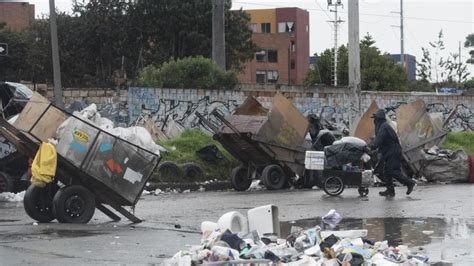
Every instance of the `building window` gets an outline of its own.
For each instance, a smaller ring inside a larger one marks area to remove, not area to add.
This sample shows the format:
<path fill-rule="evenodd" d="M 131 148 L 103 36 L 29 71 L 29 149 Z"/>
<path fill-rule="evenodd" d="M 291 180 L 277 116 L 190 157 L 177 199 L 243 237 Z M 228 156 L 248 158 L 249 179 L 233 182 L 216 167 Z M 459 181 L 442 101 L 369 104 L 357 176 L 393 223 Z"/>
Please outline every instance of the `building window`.
<path fill-rule="evenodd" d="M 291 69 L 295 69 L 295 60 L 293 59 L 291 59 L 290 64 Z"/>
<path fill-rule="evenodd" d="M 278 61 L 278 51 L 276 50 L 268 50 L 268 62 L 271 63 L 277 63 Z"/>
<path fill-rule="evenodd" d="M 278 51 L 274 49 L 263 49 L 256 53 L 256 61 L 260 63 L 267 63 L 265 62 L 273 63 L 277 63 L 278 61 Z"/>
<path fill-rule="evenodd" d="M 271 71 L 267 71 L 267 83 L 276 83 L 278 80 L 278 71 L 274 70 L 269 70 Z"/>
<path fill-rule="evenodd" d="M 277 70 L 257 70 L 256 73 L 256 82 L 261 84 L 266 83 L 276 83 L 278 80 L 279 75 Z"/>
<path fill-rule="evenodd" d="M 266 83 L 266 71 L 256 71 L 256 82 L 259 83 Z"/>
<path fill-rule="evenodd" d="M 267 62 L 267 50 L 263 49 L 265 50 L 262 50 L 256 53 L 256 61 L 259 62 Z"/>
<path fill-rule="evenodd" d="M 295 41 L 291 41 L 291 51 L 294 52 L 296 51 L 296 46 Z"/>
<path fill-rule="evenodd" d="M 261 26 L 261 32 L 264 33 L 270 33 L 271 31 L 271 24 L 269 23 L 262 23 Z"/>
<path fill-rule="evenodd" d="M 250 29 L 254 34 L 257 30 L 257 24 L 250 24 L 249 29 L 250 27 Z"/>
<path fill-rule="evenodd" d="M 293 22 L 279 22 L 278 25 L 278 32 L 281 33 L 286 33 L 284 32 L 290 33 L 294 31 L 295 23 Z"/>

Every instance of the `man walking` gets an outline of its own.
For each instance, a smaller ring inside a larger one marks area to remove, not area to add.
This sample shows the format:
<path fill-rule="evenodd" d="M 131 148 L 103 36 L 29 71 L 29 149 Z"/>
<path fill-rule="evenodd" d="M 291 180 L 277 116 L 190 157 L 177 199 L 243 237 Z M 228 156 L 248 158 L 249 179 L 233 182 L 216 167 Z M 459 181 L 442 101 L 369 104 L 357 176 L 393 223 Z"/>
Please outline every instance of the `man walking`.
<path fill-rule="evenodd" d="M 386 190 L 378 193 L 382 196 L 392 197 L 395 196 L 395 192 L 393 182 L 394 178 L 407 187 L 407 191 L 406 194 L 408 195 L 412 192 L 415 185 L 415 181 L 403 175 L 401 171 L 401 146 L 397 135 L 394 129 L 387 123 L 384 110 L 380 109 L 371 116 L 374 120 L 376 137 L 373 143 L 373 146 L 377 147 L 382 156 L 381 162 L 384 163 L 383 174 L 386 186 Z"/>

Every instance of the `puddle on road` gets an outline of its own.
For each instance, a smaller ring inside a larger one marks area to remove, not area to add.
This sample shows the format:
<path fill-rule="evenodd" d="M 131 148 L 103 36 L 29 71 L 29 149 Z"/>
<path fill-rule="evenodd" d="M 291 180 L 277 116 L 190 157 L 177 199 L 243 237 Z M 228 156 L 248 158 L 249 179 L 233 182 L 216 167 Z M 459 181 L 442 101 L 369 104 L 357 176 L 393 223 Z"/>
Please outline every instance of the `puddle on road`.
<path fill-rule="evenodd" d="M 412 246 L 423 246 L 435 242 L 456 239 L 474 239 L 474 220 L 453 218 L 366 218 L 362 219 L 358 218 L 344 218 L 334 229 L 322 222 L 321 218 L 313 218 L 281 223 L 281 236 L 288 236 L 292 226 L 298 226 L 307 229 L 315 226 L 319 226 L 324 230 L 337 230 L 368 229 L 368 238 L 375 241 L 388 240 L 389 244 L 394 246 L 402 244 Z"/>

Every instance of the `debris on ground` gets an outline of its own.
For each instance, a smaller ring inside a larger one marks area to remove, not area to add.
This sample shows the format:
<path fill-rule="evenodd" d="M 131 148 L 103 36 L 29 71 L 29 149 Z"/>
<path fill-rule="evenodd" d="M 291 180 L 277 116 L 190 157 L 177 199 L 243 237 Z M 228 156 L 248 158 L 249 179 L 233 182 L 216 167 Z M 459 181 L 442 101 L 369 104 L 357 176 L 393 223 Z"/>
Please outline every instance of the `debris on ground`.
<path fill-rule="evenodd" d="M 228 212 L 221 217 L 218 223 L 206 221 L 201 224 L 202 236 L 200 245 L 190 245 L 188 249 L 177 252 L 172 258 L 165 260 L 164 265 L 188 265 L 226 263 L 225 265 L 352 265 L 422 265 L 428 263 L 429 259 L 418 250 L 411 250 L 407 245 L 390 246 L 386 240 L 379 241 L 366 238 L 368 231 L 364 229 L 360 230 L 326 231 L 317 226 L 310 228 L 292 227 L 289 235 L 280 237 L 278 215 L 278 210 L 276 206 L 266 205 L 248 211 L 248 227 L 246 218 L 238 212 Z M 325 219 L 342 218 L 335 210 L 331 210 Z"/>
<path fill-rule="evenodd" d="M 423 158 L 421 172 L 424 177 L 430 182 L 469 182 L 469 172 L 470 174 L 469 159 L 467 153 L 462 150 L 455 151 L 440 149 L 436 146 L 435 146 L 430 149 L 421 151 Z"/>
<path fill-rule="evenodd" d="M 0 202 L 22 202 L 24 198 L 25 192 L 26 191 L 23 191 L 18 193 L 6 192 L 0 193 Z"/>

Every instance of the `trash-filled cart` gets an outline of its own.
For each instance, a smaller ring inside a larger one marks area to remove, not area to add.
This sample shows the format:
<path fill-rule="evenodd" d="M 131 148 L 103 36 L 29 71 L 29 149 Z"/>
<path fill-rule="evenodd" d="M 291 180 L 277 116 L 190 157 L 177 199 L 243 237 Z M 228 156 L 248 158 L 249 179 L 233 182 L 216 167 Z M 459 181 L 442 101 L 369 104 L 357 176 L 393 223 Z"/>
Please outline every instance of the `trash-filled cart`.
<path fill-rule="evenodd" d="M 225 116 L 214 110 L 210 115 L 221 122 L 223 126 L 217 127 L 208 119 L 201 114 L 197 113 L 202 122 L 215 133 L 214 138 L 221 143 L 226 150 L 242 163 L 231 171 L 231 182 L 235 190 L 243 191 L 249 188 L 253 179 L 260 178 L 268 189 L 282 189 L 290 182 L 292 177 L 304 175 L 305 143 L 305 138 L 309 125 L 305 117 L 295 108 L 291 102 L 278 92 L 273 99 L 272 107 L 270 111 L 266 109 L 254 98 L 250 97 L 230 115 Z"/>
<path fill-rule="evenodd" d="M 369 192 L 368 187 L 371 185 L 373 177 L 373 171 L 368 163 L 371 157 L 367 154 L 366 143 L 358 143 L 359 142 L 356 138 L 348 137 L 332 145 L 325 147 L 324 151 L 306 151 L 305 162 L 306 174 L 315 179 L 320 181 L 318 185 L 330 196 L 338 196 L 344 191 L 345 187 L 358 187 L 359 196 L 367 196 Z M 350 142 L 344 142 L 349 139 Z"/>
<path fill-rule="evenodd" d="M 51 156 L 42 149 L 53 146 L 47 143 L 49 139 L 55 137 L 58 141 L 54 148 L 57 152 L 56 169 L 55 175 L 48 181 L 41 185 L 31 185 L 25 193 L 24 204 L 25 210 L 30 217 L 40 222 L 49 222 L 56 218 L 59 222 L 70 223 L 87 223 L 92 217 L 96 208 L 114 220 L 121 220 L 110 208 L 115 210 L 133 222 L 142 221 L 123 206 L 129 206 L 133 209 L 140 197 L 146 183 L 159 162 L 159 155 L 121 138 L 87 119 L 68 113 L 62 109 L 55 106 L 39 95 L 35 94 L 28 103 L 17 120 L 13 125 L 0 117 L 0 133 L 10 142 L 14 144 L 18 151 L 30 158 L 34 158 L 40 149 L 42 156 Z M 51 164 L 45 158 L 39 161 L 47 166 Z"/>

